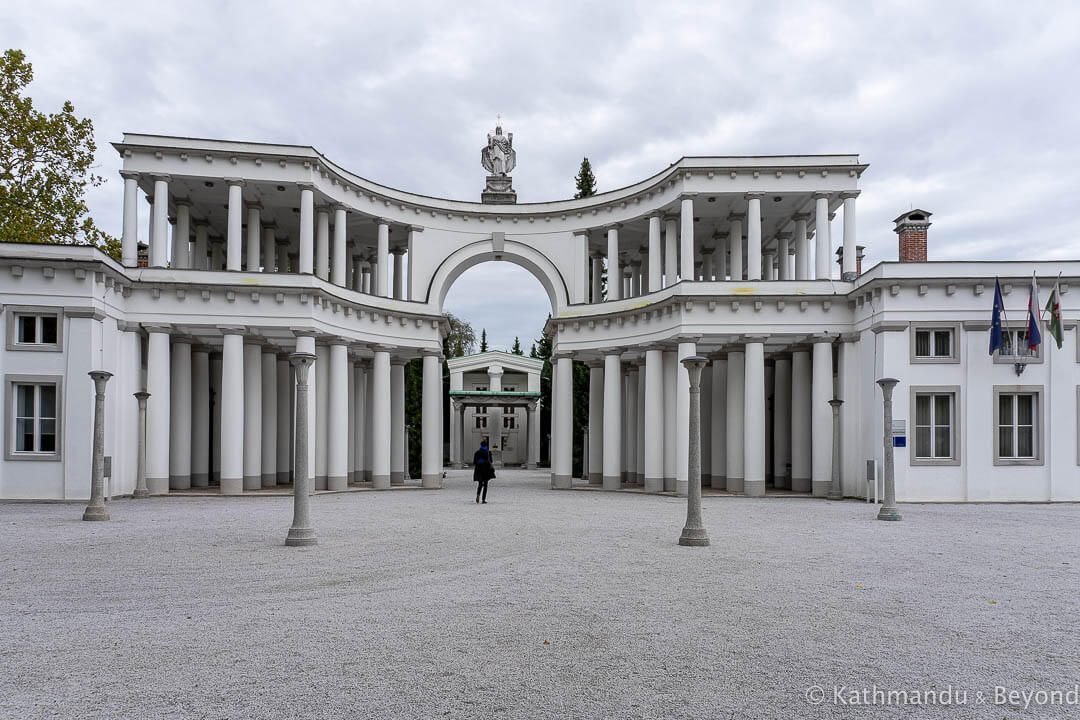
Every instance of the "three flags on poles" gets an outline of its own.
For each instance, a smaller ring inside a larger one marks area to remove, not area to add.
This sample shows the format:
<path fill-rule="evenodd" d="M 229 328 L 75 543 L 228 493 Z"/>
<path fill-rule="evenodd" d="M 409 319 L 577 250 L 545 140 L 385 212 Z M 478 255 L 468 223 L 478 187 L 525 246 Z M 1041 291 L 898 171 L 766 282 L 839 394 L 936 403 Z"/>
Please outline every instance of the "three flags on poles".
<path fill-rule="evenodd" d="M 1045 307 L 1040 307 L 1037 280 L 1033 273 L 1030 289 L 1027 313 L 1027 347 L 1033 354 L 1042 342 L 1042 312 L 1047 313 L 1047 329 L 1060 350 L 1062 346 L 1063 332 L 1060 305 L 1059 274 Z M 997 351 L 1002 351 L 1007 343 L 1003 323 L 1003 319 L 1007 322 L 1001 290 L 1000 281 L 996 279 L 990 331 L 989 355 L 993 355 Z"/>

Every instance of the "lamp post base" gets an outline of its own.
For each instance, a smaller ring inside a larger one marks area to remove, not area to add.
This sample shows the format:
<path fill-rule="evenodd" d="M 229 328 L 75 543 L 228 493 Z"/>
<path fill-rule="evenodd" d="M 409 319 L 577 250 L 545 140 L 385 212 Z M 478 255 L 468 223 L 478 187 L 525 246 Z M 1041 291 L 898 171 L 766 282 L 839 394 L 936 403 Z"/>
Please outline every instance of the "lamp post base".
<path fill-rule="evenodd" d="M 883 506 L 879 512 L 876 519 L 884 521 L 899 521 L 903 518 L 896 507 L 889 507 Z"/>
<path fill-rule="evenodd" d="M 285 546 L 308 546 L 317 544 L 317 537 L 314 528 L 290 528 L 285 541 Z"/>
<path fill-rule="evenodd" d="M 707 531 L 703 528 L 696 528 L 684 527 L 681 535 L 679 539 L 678 544 L 682 546 L 709 546 L 710 542 Z"/>

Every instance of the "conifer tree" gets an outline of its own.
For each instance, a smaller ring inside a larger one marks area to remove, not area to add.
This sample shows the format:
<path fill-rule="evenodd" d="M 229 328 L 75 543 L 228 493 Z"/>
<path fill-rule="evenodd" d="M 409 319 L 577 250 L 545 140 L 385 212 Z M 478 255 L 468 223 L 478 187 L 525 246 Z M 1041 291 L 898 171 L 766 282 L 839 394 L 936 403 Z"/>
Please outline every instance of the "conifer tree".
<path fill-rule="evenodd" d="M 480 344 L 480 352 L 483 353 L 488 351 L 488 345 L 486 333 L 486 329 L 482 329 L 481 339 Z"/>
<path fill-rule="evenodd" d="M 591 169 L 591 165 L 589 160 L 586 156 L 582 161 L 578 174 L 575 179 L 576 185 L 576 192 L 574 199 L 586 198 L 596 194 L 596 182 L 595 177 Z"/>
<path fill-rule="evenodd" d="M 524 355 L 520 342 L 519 337 L 515 336 L 513 345 L 511 349 L 511 353 L 515 355 Z"/>

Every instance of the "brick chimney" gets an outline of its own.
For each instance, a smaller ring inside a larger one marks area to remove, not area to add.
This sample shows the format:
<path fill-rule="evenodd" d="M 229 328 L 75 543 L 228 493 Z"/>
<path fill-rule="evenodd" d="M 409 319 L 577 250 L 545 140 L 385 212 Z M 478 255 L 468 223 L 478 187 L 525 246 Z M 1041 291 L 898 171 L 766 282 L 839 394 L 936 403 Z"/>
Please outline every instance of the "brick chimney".
<path fill-rule="evenodd" d="M 913 209 L 901 215 L 894 220 L 895 225 L 894 230 L 898 235 L 899 245 L 899 261 L 904 263 L 911 262 L 927 262 L 927 229 L 931 224 L 929 220 L 931 213 L 921 209 Z"/>

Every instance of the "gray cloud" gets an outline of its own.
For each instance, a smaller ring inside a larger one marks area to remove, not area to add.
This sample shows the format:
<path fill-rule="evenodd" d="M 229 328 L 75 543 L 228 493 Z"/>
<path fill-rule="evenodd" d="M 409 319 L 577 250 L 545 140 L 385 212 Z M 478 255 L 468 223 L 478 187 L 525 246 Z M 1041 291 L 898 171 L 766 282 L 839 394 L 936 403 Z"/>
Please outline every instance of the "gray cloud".
<path fill-rule="evenodd" d="M 478 151 L 496 113 L 503 113 L 520 155 L 514 183 L 523 202 L 569 197 L 580 157 L 591 157 L 601 190 L 620 187 L 652 174 L 684 155 L 858 152 L 871 166 L 861 183 L 858 232 L 872 262 L 897 256 L 890 219 L 913 204 L 934 211 L 931 258 L 1057 258 L 1078 256 L 1069 209 L 1080 180 L 1075 71 L 1080 65 L 1080 7 L 1072 3 L 970 3 L 754 3 L 394 4 L 246 3 L 122 4 L 20 3 L 6 11 L 3 45 L 25 49 L 38 75 L 31 94 L 45 108 L 69 99 L 96 123 L 101 172 L 113 180 L 90 195 L 92 210 L 104 229 L 118 234 L 120 223 L 119 159 L 107 144 L 127 131 L 311 144 L 344 166 L 380 183 L 433 195 L 477 200 L 483 181 Z M 484 265 L 470 272 L 476 287 L 493 287 L 505 269 Z M 476 325 L 495 324 L 478 314 Z M 534 295 L 547 305 L 538 284 Z"/>

